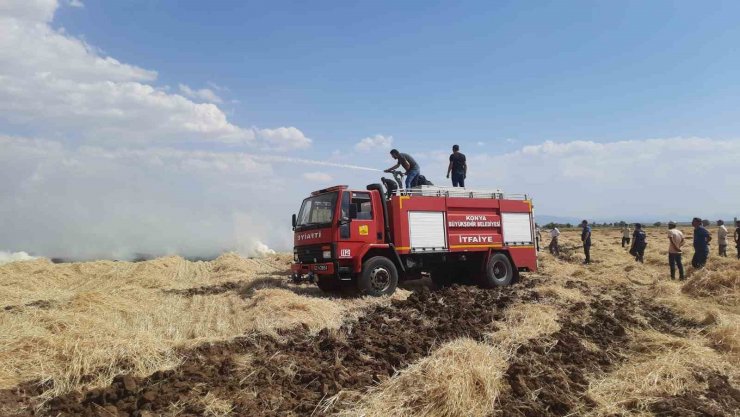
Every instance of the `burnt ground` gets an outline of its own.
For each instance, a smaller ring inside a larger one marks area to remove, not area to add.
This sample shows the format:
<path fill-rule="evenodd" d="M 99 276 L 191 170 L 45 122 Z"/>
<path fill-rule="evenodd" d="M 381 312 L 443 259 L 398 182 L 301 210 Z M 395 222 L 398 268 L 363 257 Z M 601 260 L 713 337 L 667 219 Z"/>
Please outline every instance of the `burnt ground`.
<path fill-rule="evenodd" d="M 490 291 L 469 287 L 455 287 L 436 292 L 421 291 L 402 301 L 394 301 L 390 307 L 379 307 L 357 321 L 337 331 L 323 331 L 311 338 L 305 329 L 288 332 L 277 338 L 260 335 L 240 338 L 232 341 L 201 346 L 190 352 L 182 365 L 173 371 L 157 372 L 144 380 L 122 375 L 108 387 L 89 391 L 83 395 L 73 393 L 50 401 L 45 414 L 67 416 L 95 416 L 99 415 L 140 416 L 143 411 L 164 412 L 174 403 L 182 406 L 181 415 L 204 415 L 204 404 L 192 400 L 208 393 L 232 401 L 235 415 L 269 416 L 310 415 L 323 398 L 331 396 L 343 389 L 361 390 L 390 377 L 395 371 L 423 357 L 440 344 L 461 337 L 483 340 L 485 333 L 495 330 L 494 323 L 503 318 L 503 309 L 516 300 L 537 301 L 536 291 L 519 286 Z M 239 363 L 246 359 L 250 364 L 242 369 Z"/>
<path fill-rule="evenodd" d="M 687 392 L 681 395 L 664 398 L 651 405 L 651 411 L 660 416 L 670 416 L 691 417 L 698 416 L 719 417 L 731 415 L 727 412 L 733 410 L 736 416 L 740 411 L 740 391 L 731 385 L 725 375 L 712 374 L 707 378 L 708 388 L 699 392 L 695 391 Z M 703 378 L 698 374 L 696 378 Z"/>
<path fill-rule="evenodd" d="M 51 300 L 37 300 L 21 305 L 10 305 L 2 307 L 3 310 L 7 312 L 15 313 L 19 312 L 24 309 L 31 308 L 35 308 L 44 310 L 49 309 L 55 306 L 55 301 Z"/>
<path fill-rule="evenodd" d="M 507 307 L 515 302 L 538 303 L 539 278 L 530 278 L 513 287 L 490 290 L 456 286 L 435 292 L 423 290 L 385 307 L 377 307 L 358 320 L 336 331 L 325 330 L 312 337 L 304 328 L 282 333 L 279 337 L 252 335 L 225 342 L 204 345 L 187 352 L 184 362 L 175 370 L 158 372 L 145 378 L 119 376 L 109 386 L 82 393 L 73 393 L 51 400 L 41 414 L 54 416 L 105 416 L 136 417 L 178 412 L 181 417 L 207 415 L 208 397 L 227 400 L 233 415 L 256 416 L 291 416 L 322 415 L 318 403 L 344 390 L 362 391 L 392 376 L 396 371 L 427 355 L 437 346 L 461 336 L 483 341 L 485 334 L 495 330 Z M 587 395 L 587 376 L 612 371 L 625 360 L 630 341 L 627 328 L 648 325 L 660 331 L 673 334 L 683 334 L 700 326 L 674 315 L 670 310 L 640 299 L 625 289 L 610 293 L 610 297 L 600 298 L 601 291 L 574 280 L 570 285 L 592 297 L 590 303 L 574 303 L 560 319 L 561 329 L 552 335 L 533 340 L 517 349 L 505 374 L 509 387 L 498 400 L 495 416 L 562 416 L 583 414 L 595 405 Z M 708 391 L 661 399 L 652 405 L 655 415 L 698 416 L 730 415 L 740 404 L 740 394 L 721 374 L 710 377 Z M 38 387 L 28 384 L 15 390 L 0 391 L 0 405 L 29 404 L 29 396 L 38 395 Z M 181 295 L 186 296 L 243 290 L 225 287 L 194 289 Z M 20 415 L 35 415 L 28 406 Z M 647 320 L 636 320 L 637 313 Z"/>

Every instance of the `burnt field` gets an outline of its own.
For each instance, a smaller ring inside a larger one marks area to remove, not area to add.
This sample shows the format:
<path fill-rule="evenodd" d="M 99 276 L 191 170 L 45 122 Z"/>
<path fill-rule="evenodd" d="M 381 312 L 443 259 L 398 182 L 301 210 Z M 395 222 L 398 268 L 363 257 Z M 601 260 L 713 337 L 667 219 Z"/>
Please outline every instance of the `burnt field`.
<path fill-rule="evenodd" d="M 107 262 L 56 265 L 40 260 L 0 266 L 1 330 L 0 414 L 11 416 L 332 416 L 507 416 L 626 415 L 733 416 L 740 410 L 740 261 L 713 256 L 705 271 L 690 270 L 686 282 L 669 281 L 662 230 L 651 231 L 645 264 L 636 264 L 620 246 L 618 231 L 594 231 L 593 265 L 583 266 L 577 250 L 566 250 L 560 260 L 543 253 L 540 273 L 526 275 L 513 287 L 485 290 L 464 285 L 438 290 L 423 282 L 412 283 L 388 300 L 329 296 L 312 287 L 289 284 L 283 275 L 289 258 L 281 256 L 255 260 L 226 255 L 213 262 L 189 262 L 175 257 L 131 264 Z M 561 240 L 565 247 L 578 245 L 575 232 L 566 232 Z"/>

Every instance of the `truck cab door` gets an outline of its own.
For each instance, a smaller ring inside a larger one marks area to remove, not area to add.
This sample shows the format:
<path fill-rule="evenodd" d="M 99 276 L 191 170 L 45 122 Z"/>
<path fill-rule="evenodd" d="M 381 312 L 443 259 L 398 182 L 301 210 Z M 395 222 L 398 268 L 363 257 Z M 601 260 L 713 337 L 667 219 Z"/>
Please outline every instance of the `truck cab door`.
<path fill-rule="evenodd" d="M 378 230 L 376 216 L 382 216 L 382 213 L 377 213 L 374 207 L 370 192 L 362 191 L 345 191 L 342 196 L 341 215 L 342 221 L 339 228 L 340 236 L 340 240 L 348 242 L 369 243 L 378 243 L 382 238 L 382 230 Z"/>

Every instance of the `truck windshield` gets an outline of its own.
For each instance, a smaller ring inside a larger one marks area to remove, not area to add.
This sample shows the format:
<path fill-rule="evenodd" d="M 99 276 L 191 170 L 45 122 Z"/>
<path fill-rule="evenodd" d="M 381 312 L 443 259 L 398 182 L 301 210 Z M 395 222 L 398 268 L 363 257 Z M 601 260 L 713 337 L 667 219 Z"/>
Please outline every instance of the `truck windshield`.
<path fill-rule="evenodd" d="M 338 194 L 337 192 L 332 192 L 319 195 L 305 199 L 298 214 L 296 227 L 301 228 L 325 226 L 331 224 L 333 220 Z"/>

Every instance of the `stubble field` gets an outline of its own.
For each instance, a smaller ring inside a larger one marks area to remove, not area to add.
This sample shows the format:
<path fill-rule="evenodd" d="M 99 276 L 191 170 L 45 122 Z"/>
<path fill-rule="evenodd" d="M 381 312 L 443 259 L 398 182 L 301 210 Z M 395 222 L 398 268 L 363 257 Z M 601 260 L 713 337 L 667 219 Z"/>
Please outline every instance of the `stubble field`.
<path fill-rule="evenodd" d="M 583 266 L 577 230 L 565 231 L 561 237 L 563 253 L 559 260 L 541 251 L 539 273 L 525 275 L 512 287 L 490 290 L 455 286 L 437 291 L 425 282 L 412 282 L 392 297 L 376 299 L 329 296 L 310 286 L 289 284 L 285 275 L 291 258 L 284 255 L 249 260 L 229 253 L 211 262 L 191 262 L 175 257 L 137 263 L 103 261 L 53 265 L 44 259 L 0 265 L 0 416 L 326 416 L 596 416 L 629 415 L 733 416 L 740 411 L 740 260 L 717 257 L 715 246 L 706 269 L 695 271 L 689 266 L 692 248 L 685 249 L 686 282 L 669 281 L 665 229 L 649 229 L 645 264 L 638 264 L 620 247 L 620 231 L 595 229 L 591 265 Z"/>

